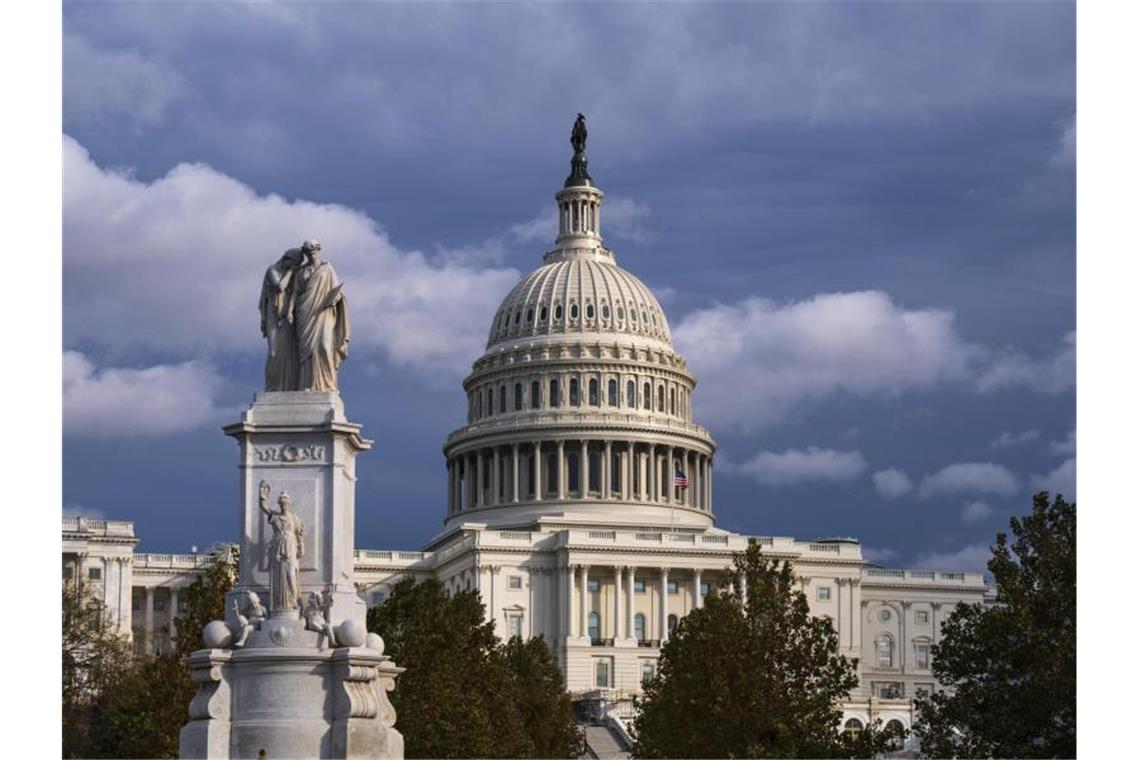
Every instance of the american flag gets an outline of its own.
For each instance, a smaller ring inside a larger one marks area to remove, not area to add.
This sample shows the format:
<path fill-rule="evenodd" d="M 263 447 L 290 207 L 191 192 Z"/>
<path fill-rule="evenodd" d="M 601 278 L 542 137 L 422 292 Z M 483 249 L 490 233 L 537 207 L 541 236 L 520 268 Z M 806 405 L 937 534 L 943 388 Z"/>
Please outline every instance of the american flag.
<path fill-rule="evenodd" d="M 687 477 L 679 468 L 675 472 L 674 482 L 675 486 L 682 489 L 686 489 L 689 484 Z"/>

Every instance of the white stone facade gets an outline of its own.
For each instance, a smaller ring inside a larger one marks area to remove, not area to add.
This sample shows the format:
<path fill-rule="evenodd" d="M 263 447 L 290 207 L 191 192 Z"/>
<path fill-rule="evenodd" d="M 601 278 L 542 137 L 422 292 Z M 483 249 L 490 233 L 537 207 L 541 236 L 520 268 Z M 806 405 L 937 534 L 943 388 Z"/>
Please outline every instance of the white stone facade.
<path fill-rule="evenodd" d="M 696 380 L 672 345 L 666 315 L 650 291 L 603 246 L 599 228 L 603 193 L 591 184 L 572 184 L 556 194 L 561 229 L 542 265 L 511 290 L 494 316 L 486 349 L 463 384 L 469 400 L 467 422 L 449 435 L 443 447 L 447 493 L 443 530 L 420 551 L 356 550 L 353 572 L 354 587 L 369 606 L 380 603 L 400 579 L 436 577 L 450 590 L 478 589 L 499 635 L 544 636 L 563 669 L 570 692 L 608 704 L 625 704 L 655 668 L 661 645 L 678 619 L 701 604 L 710 587 L 729 583 L 733 555 L 745 549 L 749 537 L 717 529 L 713 513 L 715 441 L 693 418 L 692 401 Z M 912 720 L 911 699 L 920 690 L 933 688 L 929 649 L 938 639 L 941 624 L 957 602 L 982 602 L 987 591 L 980 573 L 880 569 L 866 563 L 854 539 L 802 541 L 781 537 L 756 537 L 766 555 L 791 561 L 814 612 L 834 622 L 842 654 L 858 659 L 861 683 L 845 707 L 844 721 L 898 720 L 909 730 Z M 165 610 L 177 609 L 176 594 L 210 560 L 196 555 L 137 555 L 131 563 L 132 544 L 113 547 L 127 556 L 125 579 L 144 608 L 134 607 L 128 626 L 143 641 L 158 642 L 173 621 L 154 607 L 156 600 L 171 600 Z M 65 520 L 65 566 L 76 550 Z M 122 585 L 114 587 L 118 614 L 124 614 Z M 682 475 L 688 487 L 674 485 Z"/>

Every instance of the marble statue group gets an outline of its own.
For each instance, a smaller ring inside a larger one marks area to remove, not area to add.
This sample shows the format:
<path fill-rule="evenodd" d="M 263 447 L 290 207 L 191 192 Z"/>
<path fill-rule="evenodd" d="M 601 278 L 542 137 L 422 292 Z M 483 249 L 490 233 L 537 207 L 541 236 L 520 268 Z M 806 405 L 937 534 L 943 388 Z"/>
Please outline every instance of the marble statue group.
<path fill-rule="evenodd" d="M 265 272 L 259 306 L 262 333 L 268 344 L 265 378 L 265 391 L 337 391 L 337 372 L 347 353 L 350 331 L 347 306 L 340 282 L 332 266 L 320 257 L 321 245 L 313 240 L 306 240 L 300 248 L 289 249 Z"/>

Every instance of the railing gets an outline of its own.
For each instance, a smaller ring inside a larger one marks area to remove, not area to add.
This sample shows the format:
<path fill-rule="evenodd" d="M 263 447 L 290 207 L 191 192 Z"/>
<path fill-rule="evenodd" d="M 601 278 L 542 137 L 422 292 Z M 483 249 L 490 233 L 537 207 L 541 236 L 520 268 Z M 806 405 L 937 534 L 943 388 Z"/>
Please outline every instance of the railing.
<path fill-rule="evenodd" d="M 426 556 L 424 552 L 414 552 L 400 551 L 398 554 L 398 558 L 402 560 L 422 560 Z"/>
<path fill-rule="evenodd" d="M 693 534 L 673 533 L 665 534 L 670 542 L 683 543 L 695 543 L 695 537 Z"/>
<path fill-rule="evenodd" d="M 591 539 L 616 540 L 616 531 L 589 530 L 587 536 Z"/>
<path fill-rule="evenodd" d="M 940 572 L 939 575 L 942 579 L 947 580 L 952 580 L 965 581 L 965 574 L 960 572 Z"/>
<path fill-rule="evenodd" d="M 584 411 L 570 410 L 562 412 L 549 411 L 524 413 L 471 423 L 451 433 L 448 437 L 447 443 L 477 433 L 482 433 L 577 422 L 593 424 L 606 423 L 627 425 L 634 424 L 660 430 L 678 431 L 703 437 L 708 436 L 707 428 L 693 423 L 665 416 L 661 417 L 655 416 L 662 413 L 639 413 L 601 412 L 598 407 L 581 407 Z"/>
<path fill-rule="evenodd" d="M 755 541 L 758 545 L 765 546 L 774 546 L 774 539 L 771 537 L 750 537 L 749 540 Z"/>
<path fill-rule="evenodd" d="M 926 579 L 933 580 L 935 577 L 935 573 L 932 571 L 911 571 L 911 577 L 917 579 Z"/>
<path fill-rule="evenodd" d="M 661 542 L 661 533 L 640 533 L 635 533 L 635 540 L 644 541 L 650 541 Z"/>
<path fill-rule="evenodd" d="M 391 560 L 392 558 L 392 551 L 358 550 L 354 550 L 354 559 L 370 559 Z"/>
<path fill-rule="evenodd" d="M 880 577 L 885 577 L 906 578 L 906 572 L 902 570 L 892 570 L 876 568 L 871 568 L 866 571 L 869 576 Z"/>
<path fill-rule="evenodd" d="M 499 535 L 501 539 L 508 540 L 514 540 L 531 541 L 531 532 L 525 531 L 500 531 Z"/>
<path fill-rule="evenodd" d="M 813 543 L 809 545 L 809 550 L 815 552 L 820 552 L 838 554 L 840 553 L 840 548 L 838 544 L 823 544 Z"/>
<path fill-rule="evenodd" d="M 614 643 L 614 639 L 612 638 L 603 639 L 599 638 L 594 638 L 590 640 L 591 646 L 608 646 L 612 647 Z"/>
<path fill-rule="evenodd" d="M 728 543 L 728 536 L 704 535 L 700 537 L 702 543 L 713 543 L 727 545 Z"/>
<path fill-rule="evenodd" d="M 214 559 L 211 555 L 193 554 L 138 554 L 133 556 L 133 563 L 136 567 L 145 568 L 171 568 L 175 567 L 186 568 L 203 567 L 212 564 Z"/>

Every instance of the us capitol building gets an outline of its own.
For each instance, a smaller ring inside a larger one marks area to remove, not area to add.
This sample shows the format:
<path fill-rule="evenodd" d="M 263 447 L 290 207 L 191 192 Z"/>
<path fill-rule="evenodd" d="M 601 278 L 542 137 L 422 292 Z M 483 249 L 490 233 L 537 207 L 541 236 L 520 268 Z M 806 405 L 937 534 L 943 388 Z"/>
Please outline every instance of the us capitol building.
<path fill-rule="evenodd" d="M 701 605 L 710 588 L 729 583 L 733 555 L 755 539 L 768 557 L 791 561 L 814 614 L 829 618 L 838 633 L 841 654 L 859 661 L 860 684 L 844 707 L 844 728 L 858 728 L 876 718 L 912 726 L 912 697 L 934 687 L 929 650 L 939 640 L 940 626 L 958 602 L 982 603 L 987 593 L 981 572 L 882 569 L 866 562 L 856 539 L 802 540 L 741 535 L 716 527 L 714 507 L 715 440 L 692 416 L 696 379 L 673 345 L 666 315 L 655 296 L 635 275 L 621 268 L 600 235 L 603 194 L 587 171 L 583 128 L 568 177 L 557 195 L 559 234 L 540 264 L 506 295 L 491 322 L 486 349 L 462 384 L 468 400 L 467 418 L 442 445 L 448 486 L 443 530 L 419 551 L 359 549 L 355 553 L 355 585 L 367 605 L 380 604 L 400 579 L 437 577 L 451 593 L 477 588 L 499 636 L 544 636 L 564 671 L 567 685 L 588 712 L 625 734 L 641 682 L 654 674 L 660 649 L 682 616 Z M 113 620 L 142 650 L 163 651 L 176 629 L 180 591 L 214 560 L 215 552 L 181 555 L 137 553 L 132 523 L 63 517 L 64 580 L 82 578 L 101 591 Z"/>

